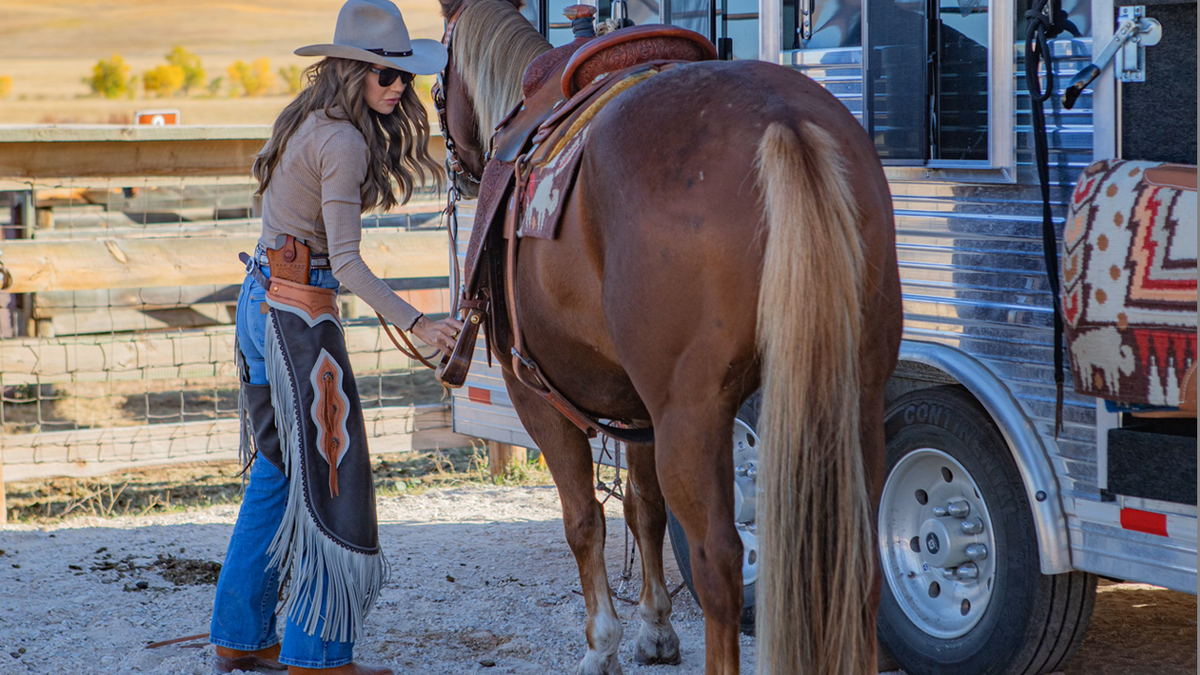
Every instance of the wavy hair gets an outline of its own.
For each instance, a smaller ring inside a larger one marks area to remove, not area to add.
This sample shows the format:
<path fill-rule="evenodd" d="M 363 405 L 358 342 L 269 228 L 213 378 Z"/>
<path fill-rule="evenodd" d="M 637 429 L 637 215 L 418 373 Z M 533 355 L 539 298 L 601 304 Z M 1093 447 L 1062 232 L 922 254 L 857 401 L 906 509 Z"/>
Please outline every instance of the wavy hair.
<path fill-rule="evenodd" d="M 369 107 L 364 98 L 365 80 L 375 65 L 362 61 L 328 57 L 305 69 L 306 87 L 276 118 L 269 141 L 257 155 L 252 174 L 259 182 L 258 195 L 265 191 L 289 141 L 311 113 L 322 110 L 333 119 L 345 119 L 355 126 L 365 139 L 369 153 L 366 179 L 361 188 L 362 208 L 364 212 L 376 206 L 386 210 L 409 200 L 417 183 L 424 185 L 431 179 L 441 190 L 444 174 L 443 168 L 428 154 L 430 131 L 427 115 L 412 86 L 405 89 L 396 108 L 391 114 L 381 115 Z M 392 185 L 393 178 L 403 194 L 403 200 L 398 200 Z"/>

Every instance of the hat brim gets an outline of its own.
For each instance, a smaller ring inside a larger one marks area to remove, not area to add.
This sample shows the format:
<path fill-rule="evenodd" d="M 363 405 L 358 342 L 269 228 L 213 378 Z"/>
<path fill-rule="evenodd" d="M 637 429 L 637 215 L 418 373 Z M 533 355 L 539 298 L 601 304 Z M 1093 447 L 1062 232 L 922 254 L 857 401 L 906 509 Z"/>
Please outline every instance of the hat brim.
<path fill-rule="evenodd" d="M 385 57 L 363 49 L 344 45 L 330 44 L 309 45 L 295 50 L 295 54 L 301 56 L 327 56 L 362 61 L 386 67 L 395 68 L 418 75 L 431 75 L 439 73 L 445 69 L 448 59 L 447 51 L 439 41 L 428 39 L 411 40 L 412 55 L 404 57 Z"/>

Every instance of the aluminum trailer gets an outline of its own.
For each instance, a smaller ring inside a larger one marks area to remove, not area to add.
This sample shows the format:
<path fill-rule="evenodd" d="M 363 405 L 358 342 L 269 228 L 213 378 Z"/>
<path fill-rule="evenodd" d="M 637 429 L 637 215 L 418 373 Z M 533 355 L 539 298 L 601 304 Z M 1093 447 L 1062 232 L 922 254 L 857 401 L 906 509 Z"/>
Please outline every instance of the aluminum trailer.
<path fill-rule="evenodd" d="M 1034 163 L 1029 96 L 1024 85 L 1024 2 L 978 0 L 629 0 L 627 12 L 637 23 L 669 22 L 705 33 L 733 58 L 758 58 L 797 69 L 827 87 L 861 120 L 875 139 L 893 193 L 905 322 L 900 362 L 888 388 L 888 479 L 878 517 L 885 584 L 879 624 L 881 642 L 910 675 L 929 673 L 1046 673 L 1057 669 L 1082 641 L 1093 607 L 1096 577 L 1150 583 L 1193 594 L 1197 591 L 1196 453 L 1170 453 L 1147 442 L 1142 451 L 1149 469 L 1128 477 L 1111 471 L 1107 438 L 1131 420 L 1071 391 L 1068 373 L 1063 429 L 1056 434 L 1052 307 L 1041 242 L 1041 197 Z M 1171 67 L 1196 63 L 1196 1 L 1142 5 L 1164 28 L 1159 46 L 1121 48 L 1126 61 L 1108 67 L 1069 111 L 1054 96 L 1046 105 L 1053 206 L 1059 234 L 1074 179 L 1092 160 L 1117 157 L 1196 163 L 1196 90 L 1193 80 L 1170 77 Z M 481 340 L 467 385 L 452 394 L 455 431 L 520 446 L 534 447 L 512 409 L 498 368 L 487 368 Z M 1062 35 L 1051 43 L 1059 90 L 1114 36 L 1123 2 L 1062 0 L 1079 36 Z M 753 502 L 755 398 L 744 406 L 734 431 L 738 528 L 747 550 L 743 568 L 748 605 L 753 603 L 757 563 Z M 556 46 L 570 39 L 569 24 L 553 22 L 570 0 L 539 0 L 523 11 Z M 968 561 L 935 554 L 919 539 L 931 532 L 971 553 Z M 682 573 L 689 577 L 686 540 L 674 521 L 670 532 Z M 460 258 L 464 253 L 473 207 L 460 210 Z M 601 17 L 612 11 L 610 0 L 602 1 Z"/>

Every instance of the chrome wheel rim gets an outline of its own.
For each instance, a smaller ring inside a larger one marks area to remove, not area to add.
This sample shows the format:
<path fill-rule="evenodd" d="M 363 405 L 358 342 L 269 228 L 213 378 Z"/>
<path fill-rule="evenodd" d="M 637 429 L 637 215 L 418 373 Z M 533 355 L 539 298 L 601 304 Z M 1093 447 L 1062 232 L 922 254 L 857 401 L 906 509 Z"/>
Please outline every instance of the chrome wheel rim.
<path fill-rule="evenodd" d="M 996 552 L 992 522 L 977 483 L 959 462 L 944 452 L 933 448 L 918 448 L 903 457 L 889 475 L 882 494 L 879 516 L 879 543 L 885 577 L 900 608 L 911 621 L 927 634 L 944 639 L 960 637 L 976 626 L 986 611 L 995 589 Z"/>
<path fill-rule="evenodd" d="M 759 438 L 755 430 L 740 419 L 735 419 L 733 437 L 735 526 L 743 544 L 743 585 L 747 586 L 756 583 L 759 558 L 755 519 L 757 462 Z"/>

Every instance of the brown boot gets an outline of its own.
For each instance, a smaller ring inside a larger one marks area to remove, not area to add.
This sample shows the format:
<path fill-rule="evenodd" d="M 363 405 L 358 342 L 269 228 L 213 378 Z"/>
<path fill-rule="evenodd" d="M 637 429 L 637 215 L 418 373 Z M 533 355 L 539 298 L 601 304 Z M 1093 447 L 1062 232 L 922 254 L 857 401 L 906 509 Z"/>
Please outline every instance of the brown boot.
<path fill-rule="evenodd" d="M 288 666 L 288 675 L 394 675 L 394 671 L 389 668 L 363 665 L 354 663 L 350 663 L 339 667 L 317 669 L 294 666 Z"/>
<path fill-rule="evenodd" d="M 217 673 L 229 673 L 235 670 L 267 672 L 287 670 L 287 667 L 278 661 L 282 645 L 278 643 L 270 647 L 254 651 L 244 651 L 216 645 L 216 654 L 214 658 L 214 667 Z"/>

